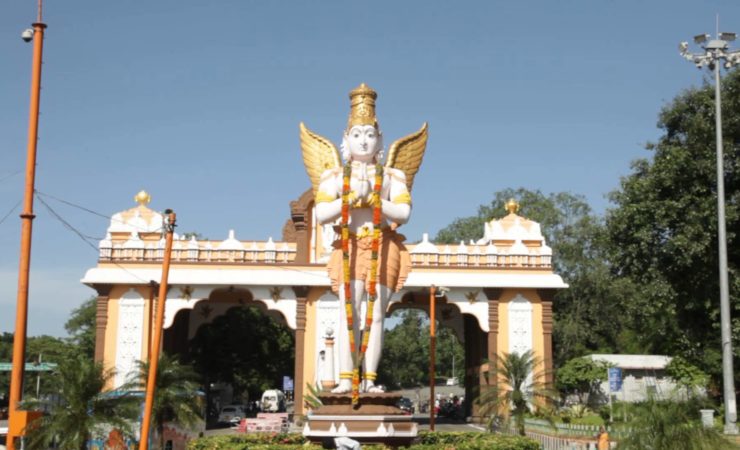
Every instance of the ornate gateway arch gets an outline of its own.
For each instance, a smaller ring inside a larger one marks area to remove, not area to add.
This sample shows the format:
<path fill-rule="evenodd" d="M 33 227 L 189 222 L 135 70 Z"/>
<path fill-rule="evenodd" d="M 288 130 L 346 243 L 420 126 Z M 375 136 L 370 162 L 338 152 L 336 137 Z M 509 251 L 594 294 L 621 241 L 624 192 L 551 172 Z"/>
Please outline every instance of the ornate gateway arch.
<path fill-rule="evenodd" d="M 415 301 L 423 310 L 430 285 L 447 287 L 443 302 L 462 316 L 461 329 L 456 330 L 466 350 L 466 389 L 471 393 L 476 384 L 483 382 L 482 360 L 494 360 L 499 353 L 531 349 L 544 363 L 547 374 L 552 370 L 552 297 L 556 289 L 567 288 L 561 278 L 552 272 L 552 252 L 545 242 L 538 224 L 516 214 L 517 206 L 510 203 L 507 217 L 486 223 L 479 241 L 450 246 L 433 244 L 425 234 L 420 243 L 408 245 L 413 267 L 403 289 L 395 295 L 388 310 L 404 307 L 403 302 Z M 296 413 L 302 413 L 303 390 L 307 382 L 326 381 L 326 365 L 319 356 L 327 354 L 327 330 L 338 328 L 339 299 L 331 290 L 325 264 L 331 250 L 324 245 L 328 231 L 314 220 L 312 195 L 309 190 L 290 206 L 291 217 L 284 228 L 284 240 L 239 240 L 231 230 L 223 241 L 178 238 L 174 244 L 164 327 L 170 329 L 178 312 L 205 308 L 217 315 L 224 307 L 217 305 L 228 297 L 235 304 L 241 301 L 259 304 L 263 310 L 293 330 L 295 334 L 295 387 Z M 88 270 L 82 281 L 97 291 L 96 359 L 120 371 L 115 383 L 121 384 L 137 359 L 147 359 L 155 290 L 150 282 L 160 280 L 163 249 L 161 234 L 162 216 L 140 201 L 139 205 L 112 216 L 105 240 L 101 240 L 98 265 Z M 202 314 L 191 314 L 188 339 L 205 320 Z M 334 383 L 339 380 L 339 365 L 333 360 Z"/>

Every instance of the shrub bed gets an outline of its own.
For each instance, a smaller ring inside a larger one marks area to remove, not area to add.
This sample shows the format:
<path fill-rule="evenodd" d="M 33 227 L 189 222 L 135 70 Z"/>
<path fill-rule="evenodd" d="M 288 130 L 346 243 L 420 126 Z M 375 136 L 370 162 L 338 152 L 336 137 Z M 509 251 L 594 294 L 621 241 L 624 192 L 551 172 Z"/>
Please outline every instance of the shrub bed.
<path fill-rule="evenodd" d="M 539 450 L 539 443 L 524 437 L 472 432 L 420 432 L 416 443 L 407 448 L 411 450 Z M 323 448 L 319 445 L 311 445 L 301 434 L 295 433 L 289 434 L 255 434 L 225 435 L 199 438 L 192 441 L 188 444 L 188 450 L 317 450 Z M 382 445 L 362 445 L 363 450 L 387 450 L 390 448 Z"/>

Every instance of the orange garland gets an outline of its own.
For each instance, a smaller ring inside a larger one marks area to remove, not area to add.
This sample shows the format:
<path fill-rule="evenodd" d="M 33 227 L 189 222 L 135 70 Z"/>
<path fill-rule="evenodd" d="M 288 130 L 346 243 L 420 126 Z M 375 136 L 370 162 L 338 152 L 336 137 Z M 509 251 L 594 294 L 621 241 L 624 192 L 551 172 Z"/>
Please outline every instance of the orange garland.
<path fill-rule="evenodd" d="M 367 349 L 372 321 L 374 305 L 377 297 L 377 278 L 380 232 L 380 226 L 382 215 L 382 202 L 380 196 L 383 178 L 383 166 L 376 163 L 375 172 L 375 177 L 372 196 L 373 214 L 373 237 L 371 251 L 371 267 L 370 271 L 365 325 L 362 330 L 361 346 L 357 350 L 354 339 L 351 288 L 350 257 L 349 252 L 349 213 L 350 183 L 352 167 L 349 163 L 344 166 L 342 192 L 341 229 L 343 260 L 343 275 L 345 299 L 345 305 L 350 348 L 352 352 L 354 366 L 352 374 L 352 404 L 356 406 L 359 402 L 360 367 Z"/>

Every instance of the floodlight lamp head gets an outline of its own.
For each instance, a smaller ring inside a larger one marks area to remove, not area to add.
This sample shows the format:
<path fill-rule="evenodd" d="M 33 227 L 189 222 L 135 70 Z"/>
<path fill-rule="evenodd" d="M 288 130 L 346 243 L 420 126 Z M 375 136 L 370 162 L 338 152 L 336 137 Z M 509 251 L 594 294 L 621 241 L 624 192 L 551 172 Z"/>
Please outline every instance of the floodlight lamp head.
<path fill-rule="evenodd" d="M 693 39 L 696 44 L 700 44 L 704 43 L 708 41 L 710 37 L 708 34 L 701 34 L 700 35 L 696 35 Z"/>
<path fill-rule="evenodd" d="M 719 39 L 724 40 L 722 41 L 730 42 L 735 41 L 737 36 L 736 33 L 728 32 L 723 32 L 719 33 Z"/>
<path fill-rule="evenodd" d="M 686 41 L 679 43 L 679 51 L 682 56 L 685 56 L 688 52 L 688 42 L 684 42 Z"/>

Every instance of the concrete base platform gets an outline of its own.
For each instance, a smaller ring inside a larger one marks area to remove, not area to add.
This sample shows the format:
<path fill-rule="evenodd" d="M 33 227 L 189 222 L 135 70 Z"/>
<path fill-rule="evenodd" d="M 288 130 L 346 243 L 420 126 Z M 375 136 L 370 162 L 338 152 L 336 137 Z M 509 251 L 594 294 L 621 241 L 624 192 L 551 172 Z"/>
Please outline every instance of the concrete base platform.
<path fill-rule="evenodd" d="M 407 415 L 395 405 L 401 397 L 399 394 L 378 393 L 376 394 L 361 394 L 359 405 L 355 406 L 351 405 L 351 396 L 344 394 L 323 394 L 318 397 L 323 402 L 321 406 L 310 414 L 303 429 L 303 435 L 313 442 L 323 443 L 337 437 L 348 437 L 362 443 L 377 443 L 392 446 L 403 446 L 411 444 L 418 434 L 418 424 L 412 420 L 412 416 Z"/>

